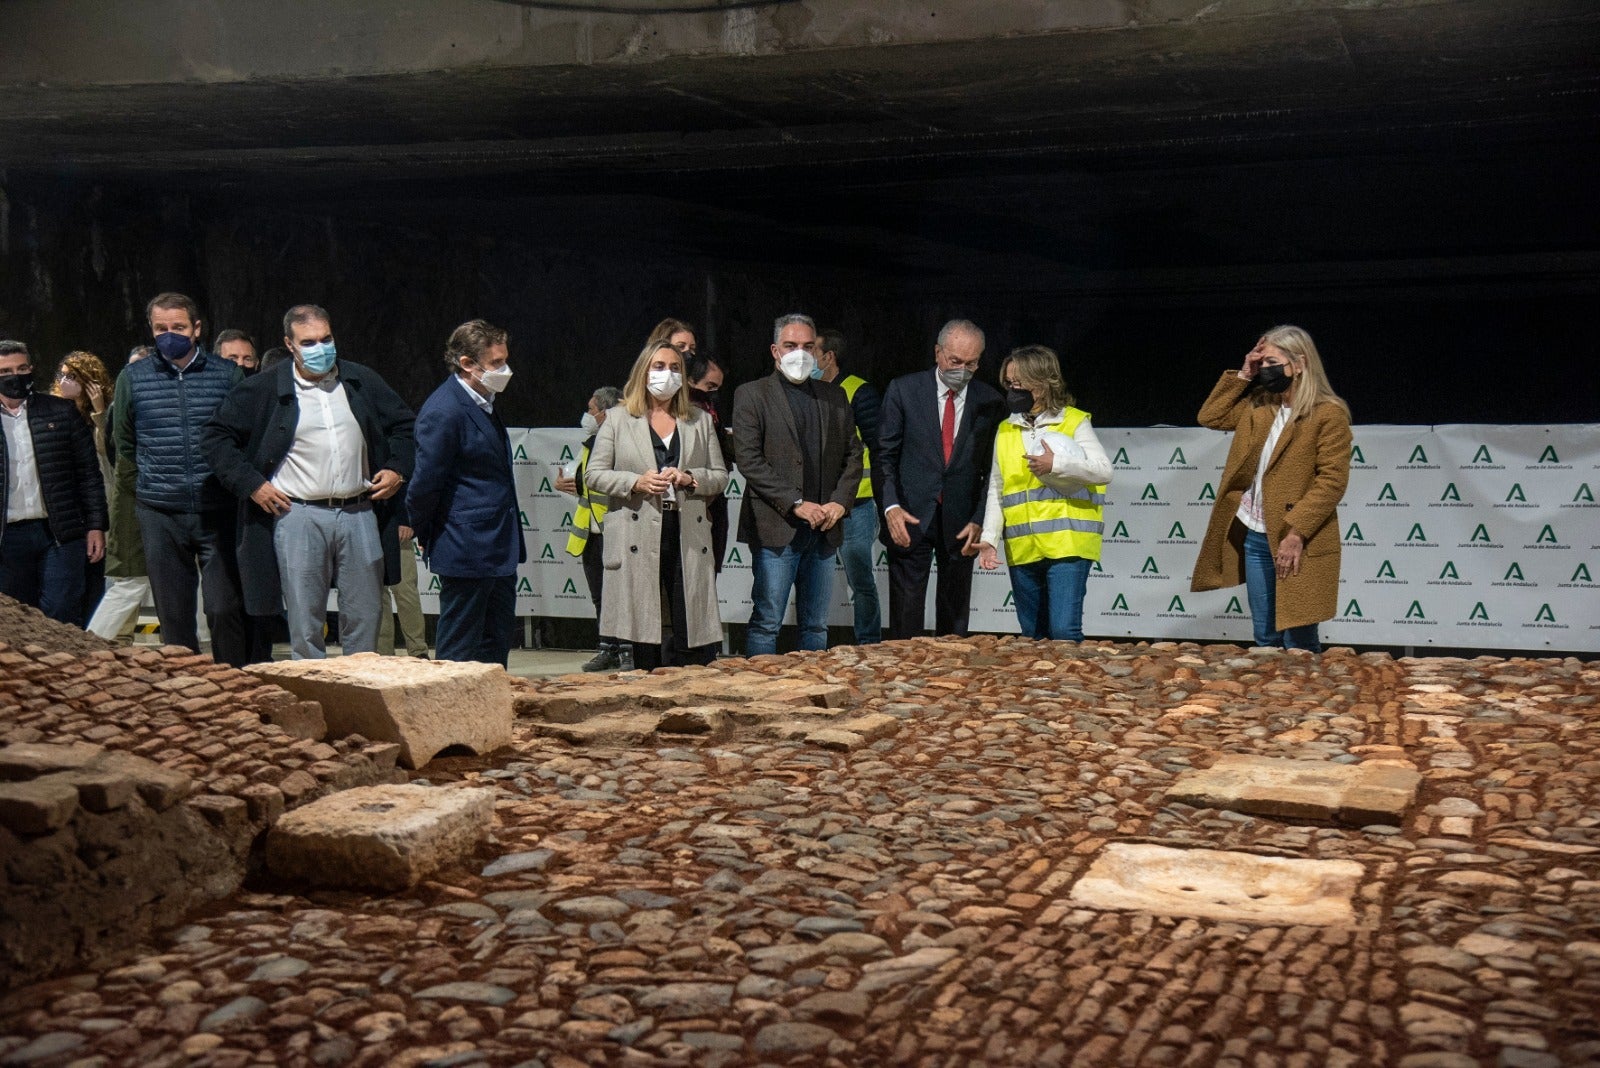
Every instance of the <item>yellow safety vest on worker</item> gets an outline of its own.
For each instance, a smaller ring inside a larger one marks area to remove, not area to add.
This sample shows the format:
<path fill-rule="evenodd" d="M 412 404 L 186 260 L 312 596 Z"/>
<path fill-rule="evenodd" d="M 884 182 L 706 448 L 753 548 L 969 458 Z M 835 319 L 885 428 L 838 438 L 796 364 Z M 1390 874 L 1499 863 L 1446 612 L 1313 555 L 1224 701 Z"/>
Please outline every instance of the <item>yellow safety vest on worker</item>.
<path fill-rule="evenodd" d="M 1076 557 L 1097 561 L 1101 555 L 1105 485 L 1083 486 L 1062 490 L 1044 484 L 1030 469 L 1024 450 L 1024 428 L 1010 420 L 1000 423 L 994 452 L 1002 477 L 1001 498 L 1005 554 L 1009 566 Z M 1079 424 L 1090 414 L 1070 406 L 1064 411 L 1060 423 L 1042 428 L 1057 431 L 1070 438 Z"/>
<path fill-rule="evenodd" d="M 590 446 L 584 445 L 576 472 L 577 491 L 579 506 L 575 514 L 566 548 L 568 555 L 581 558 L 585 550 L 591 531 L 601 532 L 603 520 L 609 508 L 608 497 L 592 492 L 585 483 L 586 468 L 590 458 Z"/>
<path fill-rule="evenodd" d="M 873 495 L 871 479 L 870 452 L 863 440 L 862 463 L 862 475 L 856 495 L 857 499 L 869 498 Z M 852 402 L 857 390 L 867 382 L 859 376 L 850 375 L 840 379 L 839 384 L 846 394 L 847 400 Z M 859 428 L 856 435 L 860 438 Z"/>

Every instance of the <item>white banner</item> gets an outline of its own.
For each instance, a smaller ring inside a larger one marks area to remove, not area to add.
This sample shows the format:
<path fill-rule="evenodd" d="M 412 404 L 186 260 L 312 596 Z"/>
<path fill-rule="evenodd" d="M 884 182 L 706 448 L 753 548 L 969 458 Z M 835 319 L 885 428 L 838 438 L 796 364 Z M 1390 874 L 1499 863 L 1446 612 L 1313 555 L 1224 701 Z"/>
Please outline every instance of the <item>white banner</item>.
<path fill-rule="evenodd" d="M 1516 426 L 1454 425 L 1433 427 L 1356 426 L 1350 484 L 1338 514 L 1344 548 L 1338 615 L 1320 628 L 1323 643 L 1565 651 L 1600 651 L 1600 425 Z M 1097 433 L 1116 466 L 1105 512 L 1106 532 L 1102 563 L 1091 574 L 1085 608 L 1084 631 L 1091 637 L 1249 641 L 1251 625 L 1244 588 L 1190 594 L 1189 579 L 1225 459 L 1228 435 L 1197 428 L 1100 428 Z M 511 430 L 528 561 L 518 572 L 518 615 L 593 618 L 581 562 L 564 551 L 576 500 L 553 489 L 557 465 L 576 461 L 584 434 L 576 428 Z M 1009 580 L 1003 568 L 974 574 L 971 626 L 976 631 L 1017 633 Z M 749 549 L 733 539 L 718 584 L 724 622 L 746 623 L 750 609 Z M 852 623 L 849 589 L 839 568 L 830 623 L 847 627 Z M 437 612 L 437 584 L 420 563 L 424 611 Z M 880 545 L 875 549 L 881 602 L 887 615 L 887 562 Z M 735 532 L 744 483 L 736 471 L 728 488 Z"/>

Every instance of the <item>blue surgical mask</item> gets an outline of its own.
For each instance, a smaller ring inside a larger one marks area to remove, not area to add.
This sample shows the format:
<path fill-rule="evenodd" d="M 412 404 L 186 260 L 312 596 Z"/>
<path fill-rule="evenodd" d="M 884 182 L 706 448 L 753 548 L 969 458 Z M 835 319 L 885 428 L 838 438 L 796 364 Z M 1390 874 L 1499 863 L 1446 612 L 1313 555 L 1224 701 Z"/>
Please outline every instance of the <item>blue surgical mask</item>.
<path fill-rule="evenodd" d="M 811 371 L 809 377 L 813 380 L 821 380 L 824 374 L 823 369 L 819 366 L 815 366 Z"/>
<path fill-rule="evenodd" d="M 189 355 L 194 346 L 194 340 L 183 334 L 172 332 L 165 332 L 156 335 L 154 341 L 156 349 L 162 356 L 170 361 L 180 360 Z"/>
<path fill-rule="evenodd" d="M 299 348 L 299 354 L 302 365 L 307 372 L 319 376 L 325 374 L 333 368 L 337 358 L 336 346 L 334 342 L 321 342 Z"/>

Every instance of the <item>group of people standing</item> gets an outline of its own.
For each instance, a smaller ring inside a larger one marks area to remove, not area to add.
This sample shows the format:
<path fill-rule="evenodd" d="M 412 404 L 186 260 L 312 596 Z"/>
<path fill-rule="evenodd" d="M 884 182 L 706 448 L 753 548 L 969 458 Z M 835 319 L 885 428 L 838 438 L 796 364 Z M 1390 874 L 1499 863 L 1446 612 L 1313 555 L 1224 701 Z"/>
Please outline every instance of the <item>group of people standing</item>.
<path fill-rule="evenodd" d="M 113 388 L 99 360 L 77 352 L 63 361 L 53 396 L 36 394 L 27 346 L 0 340 L 0 500 L 0 591 L 82 626 L 103 585 L 148 582 L 165 641 L 197 649 L 200 592 L 216 658 L 236 665 L 269 657 L 273 619 L 284 620 L 293 657 L 322 657 L 329 590 L 337 590 L 344 651 L 382 650 L 392 593 L 416 603 L 413 539 L 440 583 L 438 657 L 505 663 L 512 642 L 516 569 L 525 559 L 507 430 L 494 405 L 511 376 L 507 333 L 480 319 L 461 324 L 443 349 L 449 375 L 415 415 L 374 369 L 340 358 L 329 312 L 307 303 L 285 313 L 283 354 L 259 361 L 248 335 L 230 329 L 205 350 L 198 306 L 182 293 L 161 293 L 146 308 L 154 345 L 134 355 Z M 1003 550 L 1024 635 L 1080 641 L 1087 578 L 1100 554 L 1111 462 L 1066 386 L 1057 354 L 1040 344 L 1014 349 L 999 365 L 1000 391 L 977 379 L 986 339 L 976 323 L 952 319 L 936 335 L 931 368 L 894 379 L 882 393 L 845 369 L 846 339 L 800 313 L 774 321 L 770 373 L 737 388 L 726 427 L 717 400 L 726 368 L 699 352 L 693 327 L 667 318 L 651 332 L 623 387 L 596 390 L 582 421 L 592 432 L 576 471 L 557 485 L 580 498 L 568 551 L 583 558 L 602 637 L 590 670 L 709 662 L 722 638 L 716 584 L 730 530 L 725 489 L 735 460 L 746 484 L 736 537 L 750 548 L 752 591 L 745 654 L 772 653 L 792 594 L 802 649 L 824 649 L 836 555 L 853 593 L 855 641 L 872 644 L 885 634 L 872 561 L 880 539 L 889 559 L 888 637 L 921 635 L 933 575 L 935 633 L 967 635 L 973 568 L 995 569 Z M 1192 584 L 1197 591 L 1246 583 L 1258 644 L 1318 649 L 1315 624 L 1334 615 L 1340 548 L 1336 509 L 1349 475 L 1349 408 L 1333 393 L 1310 335 L 1287 325 L 1263 334 L 1239 370 L 1224 374 L 1199 414 L 1201 424 L 1235 433 Z M 409 626 L 401 603 L 407 651 L 427 655 Z"/>
<path fill-rule="evenodd" d="M 706 662 L 721 635 L 715 583 L 724 548 L 727 470 L 735 460 L 746 485 L 737 536 L 749 548 L 753 582 L 745 654 L 775 653 L 780 626 L 793 596 L 801 649 L 824 649 L 836 555 L 852 589 L 856 643 L 877 642 L 884 632 L 872 561 L 879 533 L 888 558 L 890 638 L 923 634 L 928 585 L 933 576 L 935 633 L 967 634 L 973 566 L 993 570 L 1005 552 L 1022 633 L 1035 638 L 1081 640 L 1086 580 L 1100 553 L 1112 464 L 1064 381 L 1057 353 L 1039 344 L 1014 349 L 998 368 L 1003 393 L 974 378 L 984 354 L 984 333 L 968 320 L 949 321 L 935 339 L 932 368 L 895 379 L 883 393 L 843 369 L 844 338 L 793 313 L 774 321 L 771 373 L 737 389 L 726 429 L 713 402 L 725 376 L 721 365 L 698 354 L 693 327 L 671 318 L 652 331 L 622 390 L 597 390 L 583 421 L 592 431 L 576 475 L 559 486 L 581 497 L 570 553 L 582 556 L 600 618 L 601 648 L 586 669 Z M 1339 568 L 1336 506 L 1348 477 L 1349 411 L 1329 387 L 1314 345 L 1302 329 L 1283 326 L 1262 337 L 1240 371 L 1228 373 L 1200 414 L 1204 425 L 1237 431 L 1208 537 L 1194 573 L 1196 590 L 1248 582 L 1258 644 L 1316 648 L 1315 622 L 1332 616 Z"/>
<path fill-rule="evenodd" d="M 145 310 L 154 345 L 134 353 L 113 388 L 99 361 L 63 360 L 53 396 L 33 393 L 34 370 L 25 344 L 0 341 L 0 420 L 4 427 L 4 517 L 0 529 L 0 591 L 39 607 L 54 618 L 95 628 L 103 609 L 134 613 L 148 587 L 165 642 L 198 650 L 201 602 L 215 659 L 237 665 L 270 658 L 274 630 L 285 625 L 294 658 L 323 657 L 329 591 L 337 591 L 343 651 L 393 651 L 390 595 L 400 604 L 406 652 L 426 656 L 411 538 L 429 555 L 441 589 L 436 651 L 441 658 L 505 663 L 511 642 L 515 569 L 525 557 L 512 480 L 508 435 L 492 408 L 509 375 L 506 332 L 478 319 L 458 327 L 444 347 L 451 374 L 423 407 L 420 421 L 377 371 L 339 356 L 330 314 L 314 304 L 296 305 L 285 314 L 282 357 L 257 361 L 253 341 L 237 329 L 219 333 L 216 351 L 205 349 L 199 306 L 181 293 L 153 297 Z M 89 571 L 107 552 L 108 531 L 114 592 L 125 579 L 138 592 L 88 605 Z M 103 636 L 115 636 L 122 619 L 107 619 Z"/>

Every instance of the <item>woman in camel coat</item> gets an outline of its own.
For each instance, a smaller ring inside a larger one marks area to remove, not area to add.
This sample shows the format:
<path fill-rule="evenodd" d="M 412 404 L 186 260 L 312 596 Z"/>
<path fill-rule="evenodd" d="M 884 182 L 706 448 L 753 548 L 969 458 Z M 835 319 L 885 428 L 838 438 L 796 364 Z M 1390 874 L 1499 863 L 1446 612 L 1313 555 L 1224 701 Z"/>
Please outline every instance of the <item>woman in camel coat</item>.
<path fill-rule="evenodd" d="M 712 419 L 690 403 L 681 353 L 666 341 L 653 341 L 640 353 L 624 389 L 622 403 L 608 411 L 595 440 L 584 476 L 588 487 L 611 498 L 603 546 L 604 584 L 600 633 L 634 644 L 634 666 L 647 669 L 664 664 L 709 663 L 721 638 L 707 502 L 724 491 L 728 478 Z M 672 641 L 664 644 L 665 623 L 671 621 Z"/>
<path fill-rule="evenodd" d="M 1199 413 L 1198 421 L 1208 428 L 1235 432 L 1194 572 L 1192 590 L 1202 591 L 1247 584 L 1256 645 L 1321 650 L 1316 624 L 1337 614 L 1341 535 L 1336 509 L 1348 482 L 1352 435 L 1348 405 L 1332 391 L 1312 337 L 1297 326 L 1279 326 L 1265 333 L 1246 357 L 1241 370 L 1224 372 Z"/>

